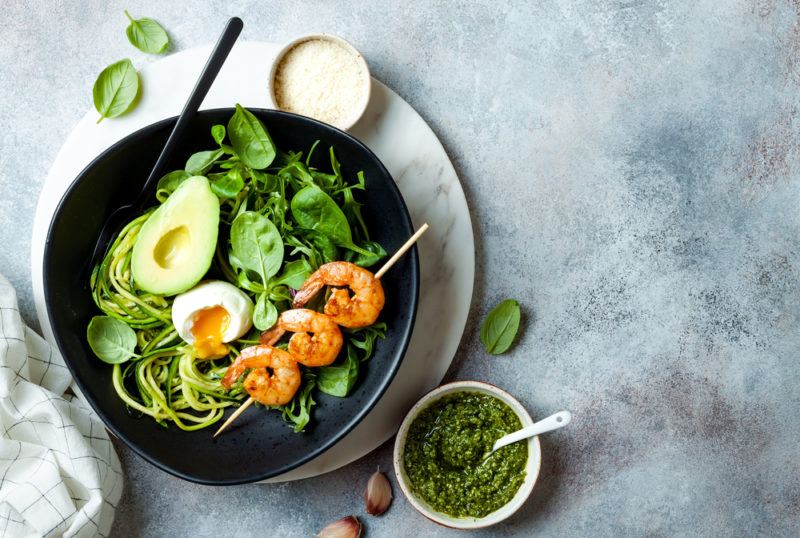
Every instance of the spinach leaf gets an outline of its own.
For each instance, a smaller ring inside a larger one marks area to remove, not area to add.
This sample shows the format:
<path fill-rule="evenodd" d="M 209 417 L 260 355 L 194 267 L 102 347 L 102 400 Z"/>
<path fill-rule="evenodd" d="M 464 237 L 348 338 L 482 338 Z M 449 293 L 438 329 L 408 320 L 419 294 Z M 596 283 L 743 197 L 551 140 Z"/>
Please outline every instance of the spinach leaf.
<path fill-rule="evenodd" d="M 519 304 L 514 299 L 508 299 L 503 301 L 490 311 L 480 330 L 480 339 L 488 353 L 495 355 L 501 354 L 507 351 L 511 346 L 518 331 L 519 327 L 521 314 Z"/>
<path fill-rule="evenodd" d="M 283 241 L 279 232 L 273 223 L 265 216 L 253 211 L 246 211 L 237 216 L 232 225 L 230 233 L 231 241 L 231 264 L 258 274 L 264 284 L 280 270 L 284 253 Z"/>
<path fill-rule="evenodd" d="M 241 174 L 238 169 L 234 168 L 214 179 L 210 185 L 213 192 L 221 199 L 231 198 L 235 198 L 244 186 L 244 181 Z"/>
<path fill-rule="evenodd" d="M 287 263 L 284 267 L 282 274 L 277 278 L 272 280 L 272 285 L 285 285 L 295 289 L 300 289 L 305 281 L 312 274 L 312 269 L 308 261 L 302 258 Z"/>
<path fill-rule="evenodd" d="M 126 9 L 125 16 L 130 20 L 130 24 L 126 29 L 127 38 L 133 46 L 146 53 L 157 54 L 162 54 L 167 50 L 170 44 L 170 40 L 165 30 L 156 22 L 150 18 L 133 19 Z"/>
<path fill-rule="evenodd" d="M 87 340 L 95 355 L 103 361 L 110 364 L 117 364 L 125 362 L 133 357 L 139 357 L 134 352 L 137 341 L 135 332 L 128 324 L 118 319 L 107 316 L 94 316 L 87 327 Z"/>
<path fill-rule="evenodd" d="M 346 357 L 344 361 L 341 365 L 337 365 L 322 367 L 317 369 L 317 385 L 320 391 L 330 395 L 343 398 L 347 396 L 357 381 L 359 369 L 359 361 L 356 356 L 356 352 L 352 346 L 348 345 Z"/>
<path fill-rule="evenodd" d="M 217 144 L 222 145 L 224 139 L 226 134 L 226 130 L 224 125 L 217 124 L 211 127 L 211 132 L 212 136 Z"/>
<path fill-rule="evenodd" d="M 291 201 L 291 211 L 294 218 L 300 227 L 307 230 L 312 230 L 327 237 L 336 245 L 356 252 L 369 257 L 374 254 L 353 244 L 350 226 L 343 212 L 332 198 L 316 185 L 311 185 L 303 188 L 296 193 Z"/>
<path fill-rule="evenodd" d="M 168 173 L 158 180 L 157 191 L 163 191 L 169 194 L 175 191 L 180 184 L 191 176 L 191 175 L 184 170 L 176 170 Z"/>
<path fill-rule="evenodd" d="M 237 103 L 236 111 L 228 123 L 228 135 L 234 150 L 242 162 L 248 167 L 261 170 L 267 168 L 273 161 L 276 155 L 276 149 L 274 144 L 262 122 L 250 112 Z"/>
<path fill-rule="evenodd" d="M 191 175 L 205 175 L 219 158 L 223 155 L 223 151 L 220 149 L 213 150 L 197 152 L 190 156 L 185 165 L 185 171 Z"/>
<path fill-rule="evenodd" d="M 101 115 L 97 123 L 106 118 L 114 118 L 124 113 L 130 109 L 136 99 L 139 88 L 139 76 L 130 59 L 124 59 L 108 66 L 100 73 L 93 87 L 93 101 L 96 109 Z"/>
<path fill-rule="evenodd" d="M 253 323 L 256 328 L 262 331 L 269 329 L 276 323 L 278 316 L 278 311 L 274 304 L 270 301 L 267 293 L 260 294 L 256 303 L 253 318 Z"/>

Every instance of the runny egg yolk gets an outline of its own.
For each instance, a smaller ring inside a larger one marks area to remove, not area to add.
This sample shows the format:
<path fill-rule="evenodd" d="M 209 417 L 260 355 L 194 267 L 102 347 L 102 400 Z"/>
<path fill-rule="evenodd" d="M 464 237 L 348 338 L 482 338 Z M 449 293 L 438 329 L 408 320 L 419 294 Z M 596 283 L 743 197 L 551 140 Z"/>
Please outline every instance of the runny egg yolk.
<path fill-rule="evenodd" d="M 191 330 L 194 340 L 194 346 L 197 353 L 198 357 L 202 359 L 227 355 L 228 351 L 223 342 L 223 336 L 230 323 L 230 315 L 224 307 L 217 305 L 200 310 L 195 316 Z"/>

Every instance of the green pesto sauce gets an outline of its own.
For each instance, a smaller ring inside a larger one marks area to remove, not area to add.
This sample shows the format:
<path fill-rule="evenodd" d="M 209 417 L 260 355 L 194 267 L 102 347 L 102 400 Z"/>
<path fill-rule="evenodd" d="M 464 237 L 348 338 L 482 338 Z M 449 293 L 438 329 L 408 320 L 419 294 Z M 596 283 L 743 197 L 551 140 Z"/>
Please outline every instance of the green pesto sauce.
<path fill-rule="evenodd" d="M 509 502 L 514 496 L 524 480 L 528 453 L 527 443 L 519 442 L 500 449 L 484 462 L 484 457 L 497 439 L 522 427 L 520 420 L 509 406 L 494 396 L 475 392 L 461 392 L 441 398 L 422 411 L 411 424 L 405 445 L 404 456 L 404 467 L 414 493 L 436 510 L 454 517 L 484 517 Z"/>

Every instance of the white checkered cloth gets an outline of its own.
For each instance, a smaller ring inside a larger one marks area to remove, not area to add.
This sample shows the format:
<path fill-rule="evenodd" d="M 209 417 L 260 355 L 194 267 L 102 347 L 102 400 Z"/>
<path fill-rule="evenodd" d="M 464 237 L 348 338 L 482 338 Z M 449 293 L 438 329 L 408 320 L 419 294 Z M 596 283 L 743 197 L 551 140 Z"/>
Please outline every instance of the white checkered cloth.
<path fill-rule="evenodd" d="M 18 310 L 15 291 L 5 277 L 0 274 L 0 432 L 0 536 L 108 536 L 113 519 L 115 507 L 121 495 L 123 482 L 119 461 L 102 423 L 80 398 L 64 394 L 73 381 L 60 355 L 44 340 L 24 325 Z"/>

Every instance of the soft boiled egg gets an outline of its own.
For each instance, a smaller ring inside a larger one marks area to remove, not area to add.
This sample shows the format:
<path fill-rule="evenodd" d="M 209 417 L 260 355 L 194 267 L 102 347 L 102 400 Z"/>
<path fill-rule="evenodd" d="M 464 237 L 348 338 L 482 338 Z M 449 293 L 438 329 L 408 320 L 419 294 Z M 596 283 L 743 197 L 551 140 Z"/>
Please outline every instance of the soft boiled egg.
<path fill-rule="evenodd" d="M 242 290 L 227 282 L 219 281 L 205 281 L 184 293 L 177 295 L 172 306 L 172 321 L 181 338 L 193 346 L 199 358 L 218 358 L 228 354 L 225 344 L 239 338 L 248 332 L 252 326 L 254 307 L 253 302 Z"/>

